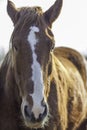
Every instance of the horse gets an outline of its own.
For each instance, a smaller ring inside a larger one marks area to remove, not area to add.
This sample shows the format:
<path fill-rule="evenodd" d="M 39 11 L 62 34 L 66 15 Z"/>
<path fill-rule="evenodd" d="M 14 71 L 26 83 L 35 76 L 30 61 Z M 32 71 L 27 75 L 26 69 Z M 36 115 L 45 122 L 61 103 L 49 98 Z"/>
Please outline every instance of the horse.
<path fill-rule="evenodd" d="M 41 130 L 76 130 L 86 118 L 87 112 L 87 64 L 85 59 L 80 53 L 75 50 L 71 48 L 61 47 L 55 47 L 55 43 L 54 36 L 51 29 L 53 23 L 59 15 L 61 11 L 63 0 L 56 0 L 55 2 L 47 11 L 43 12 L 41 8 L 37 6 L 33 7 L 25 7 L 17 8 L 14 3 L 8 0 L 7 7 L 7 12 L 11 19 L 14 25 L 14 29 L 12 35 L 11 35 L 9 51 L 6 55 L 0 68 L 0 130 L 36 130 L 34 129 Z"/>

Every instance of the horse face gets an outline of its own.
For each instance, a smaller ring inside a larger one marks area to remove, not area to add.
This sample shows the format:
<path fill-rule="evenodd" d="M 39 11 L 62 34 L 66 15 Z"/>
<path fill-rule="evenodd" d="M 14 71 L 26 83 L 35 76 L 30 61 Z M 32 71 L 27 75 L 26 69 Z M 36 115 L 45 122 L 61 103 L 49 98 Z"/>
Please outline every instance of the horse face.
<path fill-rule="evenodd" d="M 8 1 L 8 13 L 14 23 L 15 27 L 12 36 L 11 41 L 12 61 L 12 66 L 14 73 L 15 80 L 19 90 L 22 101 L 21 105 L 21 109 L 24 121 L 26 125 L 27 126 L 31 128 L 38 128 L 42 127 L 46 124 L 49 111 L 47 102 L 47 98 L 49 94 L 49 90 L 48 86 L 49 76 L 51 73 L 51 51 L 54 46 L 54 37 L 51 31 L 51 24 L 56 19 L 52 16 L 53 18 L 50 17 L 49 12 L 52 11 L 53 6 L 50 10 L 46 11 L 48 12 L 43 13 L 40 7 L 27 8 L 23 8 L 17 9 L 12 2 Z M 59 5 L 61 5 L 61 2 L 59 2 Z M 49 20 L 45 18 L 47 18 L 48 16 Z"/>
<path fill-rule="evenodd" d="M 40 27 L 38 26 L 33 25 L 29 27 L 28 34 L 25 40 L 18 36 L 18 40 L 14 37 L 12 41 L 12 64 L 14 71 L 15 75 L 15 79 L 19 89 L 22 100 L 21 108 L 23 116 L 27 123 L 26 122 L 27 127 L 29 124 L 29 127 L 40 127 L 43 126 L 43 123 L 46 122 L 48 114 L 49 113 L 47 101 L 47 97 L 49 93 L 49 88 L 48 84 L 49 80 L 49 75 L 48 70 L 49 72 L 49 66 L 51 63 L 51 56 L 50 52 L 51 50 L 49 44 L 54 44 L 50 42 L 48 45 L 48 40 L 46 40 L 46 36 L 50 41 L 52 39 L 49 39 L 48 34 L 47 35 L 45 30 L 44 33 L 41 30 L 40 32 Z M 42 33 L 43 33 L 43 37 L 42 38 Z M 30 123 L 30 124 L 28 123 L 29 121 Z M 37 125 L 39 124 L 39 126 Z M 37 123 L 38 121 L 38 124 Z M 31 125 L 32 124 L 34 125 Z"/>

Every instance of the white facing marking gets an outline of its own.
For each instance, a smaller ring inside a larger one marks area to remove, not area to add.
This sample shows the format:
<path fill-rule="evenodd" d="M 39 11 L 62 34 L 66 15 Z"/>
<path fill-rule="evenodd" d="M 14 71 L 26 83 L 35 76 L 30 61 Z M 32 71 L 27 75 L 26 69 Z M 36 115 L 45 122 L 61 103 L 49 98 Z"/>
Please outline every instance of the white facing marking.
<path fill-rule="evenodd" d="M 37 56 L 35 52 L 35 46 L 38 42 L 38 39 L 36 37 L 35 32 L 39 32 L 39 28 L 35 26 L 31 26 L 30 29 L 30 31 L 28 37 L 28 41 L 31 47 L 33 59 L 32 70 L 32 80 L 34 83 L 34 93 L 32 94 L 31 95 L 33 99 L 33 105 L 32 112 L 33 112 L 36 119 L 39 117 L 39 114 L 44 112 L 44 107 L 41 106 L 41 102 L 44 96 L 43 95 L 43 77 L 41 67 L 38 61 L 37 60 Z"/>

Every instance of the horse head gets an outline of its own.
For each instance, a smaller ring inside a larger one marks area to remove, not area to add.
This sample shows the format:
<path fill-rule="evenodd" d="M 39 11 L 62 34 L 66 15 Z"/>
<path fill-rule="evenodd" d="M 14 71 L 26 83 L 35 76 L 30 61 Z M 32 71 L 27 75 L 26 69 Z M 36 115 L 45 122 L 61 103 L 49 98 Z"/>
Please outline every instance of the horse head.
<path fill-rule="evenodd" d="M 53 49 L 55 44 L 54 41 L 54 36 L 51 30 L 52 24 L 56 19 L 59 16 L 62 5 L 62 0 L 56 0 L 56 2 L 45 12 L 42 11 L 41 7 L 28 7 L 16 8 L 16 7 L 13 2 L 12 2 L 8 0 L 7 11 L 14 25 L 14 29 L 11 37 L 10 46 L 12 63 L 12 67 L 14 74 L 16 84 L 17 84 L 21 99 L 22 100 L 21 105 L 21 110 L 23 118 L 24 121 L 26 126 L 32 128 L 38 128 L 43 127 L 46 123 L 48 118 L 49 112 L 49 107 L 47 101 L 50 89 L 49 84 L 49 77 L 51 73 L 52 69 L 51 61 L 52 59 L 51 55 L 52 49 Z"/>

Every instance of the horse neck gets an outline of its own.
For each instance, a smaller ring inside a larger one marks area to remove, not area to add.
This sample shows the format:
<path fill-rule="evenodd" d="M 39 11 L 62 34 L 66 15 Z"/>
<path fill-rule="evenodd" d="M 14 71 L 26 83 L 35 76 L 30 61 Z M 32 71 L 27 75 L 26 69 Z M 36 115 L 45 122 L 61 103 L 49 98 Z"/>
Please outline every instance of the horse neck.
<path fill-rule="evenodd" d="M 1 104 L 0 111 L 0 119 L 1 120 L 3 121 L 3 122 L 6 121 L 5 125 L 3 126 L 4 127 L 0 126 L 0 129 L 1 128 L 6 129 L 4 128 L 9 128 L 9 130 L 13 130 L 12 129 L 14 130 L 14 128 L 17 130 L 18 130 L 17 127 L 17 123 L 18 119 L 17 118 L 15 120 L 15 117 L 17 117 L 17 114 L 19 114 L 19 106 L 15 100 L 15 96 L 13 95 L 14 93 L 13 94 L 14 88 L 12 91 L 11 87 L 13 86 L 11 86 L 13 81 L 11 81 L 10 77 L 7 82 L 6 76 L 7 78 L 8 74 L 8 70 L 12 77 L 13 77 L 11 73 L 13 72 L 9 71 L 10 69 L 10 63 L 9 65 L 10 61 L 10 52 L 9 52 L 4 59 L 0 69 L 0 106 Z M 18 115 L 19 118 L 21 116 L 19 115 Z M 8 117 L 9 117 L 9 119 L 5 118 Z M 0 122 L 0 125 L 1 125 L 1 122 L 0 120 Z"/>
<path fill-rule="evenodd" d="M 15 84 L 14 75 L 13 74 L 11 64 L 11 51 L 9 51 L 5 57 L 1 66 L 0 71 L 0 87 L 2 90 L 0 91 L 3 91 L 4 95 L 9 95 L 9 97 L 11 96 L 14 97 L 12 96 L 15 91 L 14 92 L 15 86 L 14 88 Z"/>
<path fill-rule="evenodd" d="M 5 82 L 6 78 L 6 76 L 9 65 L 9 52 L 8 52 L 4 59 L 3 60 L 3 61 L 0 67 L 0 89 L 3 89 L 4 88 L 6 80 Z"/>
<path fill-rule="evenodd" d="M 63 126 L 64 124 L 67 128 L 67 121 L 66 123 L 67 119 L 67 115 L 66 117 L 67 113 L 67 108 L 66 110 L 67 106 L 67 88 L 66 84 L 67 80 L 66 82 L 67 79 L 65 78 L 66 76 L 66 71 L 62 64 L 54 54 L 52 54 L 52 69 L 51 78 L 51 82 L 54 82 L 52 83 L 51 84 L 50 89 L 50 93 L 51 97 L 54 96 L 52 97 L 56 99 L 53 99 L 57 102 L 58 102 L 57 106 L 54 106 L 55 110 L 56 108 L 58 109 L 54 111 L 57 111 L 60 119 L 59 120 L 61 123 L 61 119 L 65 124 L 62 123 L 61 125 Z M 55 95 L 54 93 L 55 90 Z"/>

